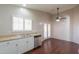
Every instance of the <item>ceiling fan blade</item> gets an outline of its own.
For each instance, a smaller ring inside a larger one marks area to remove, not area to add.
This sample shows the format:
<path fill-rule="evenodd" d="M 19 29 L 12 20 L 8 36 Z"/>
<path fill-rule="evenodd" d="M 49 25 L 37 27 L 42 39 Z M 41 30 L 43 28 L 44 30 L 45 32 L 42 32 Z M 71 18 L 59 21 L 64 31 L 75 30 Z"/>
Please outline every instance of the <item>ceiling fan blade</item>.
<path fill-rule="evenodd" d="M 61 19 L 66 19 L 66 17 L 61 17 Z"/>

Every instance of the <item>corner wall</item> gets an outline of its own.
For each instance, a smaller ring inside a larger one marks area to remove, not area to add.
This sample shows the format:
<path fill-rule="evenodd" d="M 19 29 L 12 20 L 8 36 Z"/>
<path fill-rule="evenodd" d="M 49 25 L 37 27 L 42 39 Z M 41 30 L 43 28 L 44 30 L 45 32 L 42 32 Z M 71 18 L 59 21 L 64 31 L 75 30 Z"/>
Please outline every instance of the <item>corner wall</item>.
<path fill-rule="evenodd" d="M 74 8 L 73 8 L 62 13 L 60 14 L 63 16 L 69 16 L 70 18 L 69 31 L 70 32 L 67 31 L 65 31 L 69 33 L 69 39 L 70 37 L 69 41 L 72 41 L 79 44 L 79 6 L 78 6 Z M 57 16 L 55 15 L 53 16 L 52 17 L 52 37 L 55 38 L 59 39 L 63 38 L 61 37 L 66 38 L 65 34 L 64 37 L 62 33 L 61 35 L 61 31 L 58 35 L 57 30 L 58 32 L 59 28 L 63 28 L 65 27 L 60 24 L 63 23 L 62 21 L 58 23 L 55 21 L 57 19 L 55 17 Z M 63 34 L 64 33 L 64 29 L 62 29 Z M 57 27 L 57 25 L 58 25 L 58 26 Z M 65 38 L 65 40 L 66 40 L 66 39 Z"/>

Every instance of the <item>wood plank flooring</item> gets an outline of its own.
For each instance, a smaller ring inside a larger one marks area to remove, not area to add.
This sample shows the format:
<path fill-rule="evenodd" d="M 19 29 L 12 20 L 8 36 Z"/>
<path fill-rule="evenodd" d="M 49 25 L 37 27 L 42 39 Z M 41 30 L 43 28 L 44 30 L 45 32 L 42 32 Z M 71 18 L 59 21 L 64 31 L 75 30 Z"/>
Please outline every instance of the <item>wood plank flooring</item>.
<path fill-rule="evenodd" d="M 45 40 L 40 47 L 37 48 L 28 52 L 28 54 L 78 54 L 79 52 L 79 44 L 74 43 L 72 42 L 61 40 L 56 39 L 52 38 Z"/>

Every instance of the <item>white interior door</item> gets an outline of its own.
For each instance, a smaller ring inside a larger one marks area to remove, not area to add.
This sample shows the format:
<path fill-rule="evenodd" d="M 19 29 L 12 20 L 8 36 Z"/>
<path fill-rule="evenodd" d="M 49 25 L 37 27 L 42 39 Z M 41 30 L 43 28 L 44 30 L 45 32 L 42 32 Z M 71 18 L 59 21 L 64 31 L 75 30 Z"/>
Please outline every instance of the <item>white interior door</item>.
<path fill-rule="evenodd" d="M 49 24 L 44 24 L 44 39 L 50 38 L 51 34 L 51 25 Z"/>

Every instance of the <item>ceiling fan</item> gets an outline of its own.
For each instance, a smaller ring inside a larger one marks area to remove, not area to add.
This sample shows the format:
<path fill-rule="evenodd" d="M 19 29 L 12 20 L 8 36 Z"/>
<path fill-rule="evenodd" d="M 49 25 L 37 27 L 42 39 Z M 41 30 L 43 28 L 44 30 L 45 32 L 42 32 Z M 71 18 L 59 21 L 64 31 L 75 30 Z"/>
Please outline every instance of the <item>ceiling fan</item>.
<path fill-rule="evenodd" d="M 66 17 L 61 17 L 59 13 L 59 8 L 57 8 L 57 12 L 56 21 L 59 21 L 63 19 L 66 19 Z"/>

